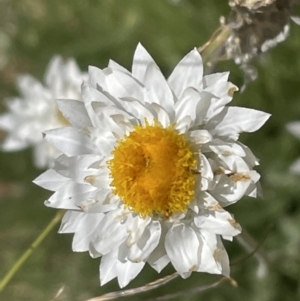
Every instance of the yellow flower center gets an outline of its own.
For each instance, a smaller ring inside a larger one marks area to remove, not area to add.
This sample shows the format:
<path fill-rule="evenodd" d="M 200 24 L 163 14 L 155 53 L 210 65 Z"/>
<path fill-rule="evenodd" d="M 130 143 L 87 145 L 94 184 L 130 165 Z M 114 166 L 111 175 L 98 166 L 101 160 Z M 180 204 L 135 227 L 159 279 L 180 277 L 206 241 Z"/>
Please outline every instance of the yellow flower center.
<path fill-rule="evenodd" d="M 194 154 L 191 150 L 191 144 L 180 134 L 171 126 L 165 129 L 155 121 L 154 125 L 136 126 L 132 132 L 126 137 L 119 141 L 112 153 L 114 158 L 107 162 L 112 180 L 110 184 L 114 193 L 120 197 L 126 207 L 143 217 L 149 215 L 158 214 L 167 217 L 177 212 L 185 212 L 188 205 L 194 197 L 195 175 L 195 170 L 197 163 Z"/>

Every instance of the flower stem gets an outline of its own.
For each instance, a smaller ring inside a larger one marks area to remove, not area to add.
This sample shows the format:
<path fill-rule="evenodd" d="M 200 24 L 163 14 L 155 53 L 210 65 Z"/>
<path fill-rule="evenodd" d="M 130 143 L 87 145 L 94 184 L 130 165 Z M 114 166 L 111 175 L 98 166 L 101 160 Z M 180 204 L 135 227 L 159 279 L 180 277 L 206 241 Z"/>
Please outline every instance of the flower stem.
<path fill-rule="evenodd" d="M 215 63 L 218 59 L 222 59 L 219 56 L 224 44 L 230 35 L 231 31 L 231 28 L 227 25 L 222 24 L 212 35 L 208 41 L 205 44 L 198 48 L 198 50 L 201 54 L 204 63 L 207 64 L 211 65 Z"/>
<path fill-rule="evenodd" d="M 86 300 L 87 301 L 99 301 L 114 300 L 121 297 L 126 297 L 134 295 L 140 293 L 149 291 L 159 287 L 178 277 L 180 275 L 176 272 L 172 274 L 159 279 L 137 288 L 130 289 L 122 291 L 118 291 L 105 294 L 101 296 Z"/>
<path fill-rule="evenodd" d="M 126 297 L 150 291 L 168 283 L 170 281 L 178 277 L 180 275 L 176 272 L 172 274 L 159 279 L 149 283 L 143 286 L 131 289 L 120 291 L 113 292 L 105 294 L 101 296 L 86 300 L 84 301 L 103 301 L 114 300 L 122 297 Z M 163 296 L 150 300 L 155 300 L 159 301 L 172 299 L 184 295 L 189 295 L 201 292 L 216 287 L 228 279 L 232 285 L 236 287 L 237 285 L 236 281 L 232 278 L 222 277 L 221 279 L 213 283 L 201 286 L 197 286 L 197 287 L 191 290 L 187 291 L 181 291 L 176 293 Z"/>
<path fill-rule="evenodd" d="M 20 268 L 23 265 L 33 252 L 41 243 L 44 239 L 58 223 L 62 218 L 65 212 L 65 210 L 59 210 L 54 217 L 41 233 L 31 245 L 21 256 L 11 268 L 4 276 L 1 280 L 0 283 L 0 292 L 2 292 L 11 279 Z"/>

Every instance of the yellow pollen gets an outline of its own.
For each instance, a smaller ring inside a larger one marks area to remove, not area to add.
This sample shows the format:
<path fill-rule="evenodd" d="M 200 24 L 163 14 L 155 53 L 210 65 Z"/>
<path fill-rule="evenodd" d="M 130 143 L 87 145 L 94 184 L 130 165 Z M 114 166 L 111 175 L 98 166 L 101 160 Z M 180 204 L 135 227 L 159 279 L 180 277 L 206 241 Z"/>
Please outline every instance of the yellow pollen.
<path fill-rule="evenodd" d="M 113 193 L 119 196 L 126 207 L 143 217 L 156 214 L 167 217 L 176 212 L 185 212 L 195 193 L 194 189 L 196 173 L 194 173 L 197 163 L 189 142 L 171 126 L 164 128 L 155 121 L 154 125 L 136 126 L 132 132 L 126 137 L 119 141 L 112 153 L 113 158 L 107 162 L 112 180 L 110 185 L 113 189 Z"/>

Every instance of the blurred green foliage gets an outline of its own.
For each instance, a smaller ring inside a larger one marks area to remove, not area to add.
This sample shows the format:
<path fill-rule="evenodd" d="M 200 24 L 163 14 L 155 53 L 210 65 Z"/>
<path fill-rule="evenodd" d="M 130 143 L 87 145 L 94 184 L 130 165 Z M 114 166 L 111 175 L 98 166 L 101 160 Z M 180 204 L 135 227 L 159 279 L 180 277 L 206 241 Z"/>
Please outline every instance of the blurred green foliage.
<path fill-rule="evenodd" d="M 165 74 L 169 74 L 179 59 L 193 47 L 203 45 L 219 25 L 220 15 L 228 15 L 230 10 L 226 1 L 213 0 L 209 1 L 183 0 L 179 1 L 155 0 L 150 1 L 132 0 L 50 0 L 0 0 L 0 99 L 16 94 L 15 85 L 16 74 L 29 73 L 41 79 L 49 59 L 55 54 L 61 54 L 65 57 L 75 57 L 83 71 L 89 64 L 104 68 L 110 58 L 130 69 L 133 52 L 138 42 L 142 42 L 155 59 Z M 299 57 L 300 43 L 300 27 L 292 23 L 290 36 L 285 42 L 253 62 L 258 69 L 258 79 L 247 87 L 243 94 L 236 93 L 233 104 L 263 110 L 271 113 L 272 117 L 259 132 L 252 134 L 243 134 L 241 140 L 250 147 L 260 159 L 261 165 L 257 168 L 262 177 L 261 181 L 265 199 L 254 199 L 246 198 L 228 209 L 257 242 L 267 227 L 273 225 L 262 247 L 267 258 L 268 272 L 264 279 L 257 276 L 258 261 L 253 257 L 232 267 L 232 277 L 239 283 L 236 289 L 226 283 L 209 291 L 196 295 L 188 293 L 173 300 L 253 301 L 290 301 L 300 300 L 300 176 L 289 174 L 289 166 L 300 154 L 300 142 L 286 131 L 285 124 L 290 121 L 300 119 L 300 61 Z M 118 289 L 116 280 L 100 288 L 98 272 L 99 260 L 92 260 L 87 253 L 78 254 L 71 251 L 71 235 L 58 235 L 54 231 L 26 263 L 1 295 L 0 300 L 51 300 L 61 286 L 66 287 L 57 301 L 82 300 Z M 33 168 L 30 150 L 17 153 L 1 153 L 0 168 L 0 278 L 11 267 L 18 257 L 30 244 L 55 214 L 53 209 L 46 208 L 42 202 L 50 194 L 30 182 L 42 172 Z M 125 299 L 130 300 L 149 299 L 167 294 L 191 289 L 217 280 L 218 276 L 194 273 L 188 280 L 178 279 L 150 293 Z M 230 80 L 240 86 L 243 81 L 243 74 L 235 64 L 231 61 L 218 64 L 216 71 L 231 70 Z M 135 287 L 157 279 L 159 275 L 147 266 L 128 287 Z M 245 250 L 236 241 L 225 244 L 232 261 L 246 254 Z M 168 266 L 161 275 L 172 274 L 172 268 Z"/>

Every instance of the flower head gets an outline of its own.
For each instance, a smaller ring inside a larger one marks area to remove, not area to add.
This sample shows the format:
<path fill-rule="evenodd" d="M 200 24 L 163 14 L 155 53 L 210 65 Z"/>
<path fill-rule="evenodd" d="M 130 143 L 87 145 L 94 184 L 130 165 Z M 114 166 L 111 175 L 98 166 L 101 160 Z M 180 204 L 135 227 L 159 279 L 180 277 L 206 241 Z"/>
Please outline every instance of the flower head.
<path fill-rule="evenodd" d="M 49 166 L 54 159 L 62 153 L 43 139 L 43 131 L 69 125 L 68 121 L 59 111 L 56 103 L 56 99 L 64 98 L 81 99 L 81 95 L 80 90 L 82 82 L 86 75 L 81 73 L 75 61 L 72 58 L 64 62 L 61 56 L 54 56 L 49 64 L 45 77 L 45 86 L 30 75 L 23 75 L 18 77 L 17 86 L 22 97 L 17 97 L 7 100 L 7 104 L 8 112 L 0 115 L 0 128 L 8 132 L 8 134 L 2 145 L 2 149 L 6 151 L 17 151 L 30 146 L 34 147 L 34 162 L 37 167 L 42 168 Z"/>
<path fill-rule="evenodd" d="M 34 183 L 55 192 L 46 202 L 46 206 L 67 209 L 59 233 L 74 233 L 73 251 L 89 251 L 92 257 L 102 257 L 100 267 L 100 280 L 102 285 L 116 277 L 122 288 L 139 274 L 146 262 L 159 272 L 170 262 L 182 277 L 186 278 L 194 271 L 229 275 L 229 260 L 221 238 L 230 240 L 241 231 L 239 224 L 223 207 L 236 202 L 244 195 L 256 196 L 259 176 L 252 168 L 259 163 L 248 147 L 237 141 L 241 132 L 253 132 L 260 128 L 269 117 L 266 113 L 249 109 L 226 106 L 231 100 L 236 87 L 227 81 L 229 73 L 221 73 L 204 76 L 201 57 L 196 49 L 187 54 L 175 68 L 167 81 L 152 58 L 142 46 L 138 45 L 134 57 L 131 73 L 113 61 L 103 70 L 93 67 L 89 68 L 89 82 L 82 85 L 82 102 L 71 100 L 63 100 L 62 113 L 72 126 L 45 132 L 45 138 L 63 153 L 55 162 L 54 166 L 36 179 Z"/>

